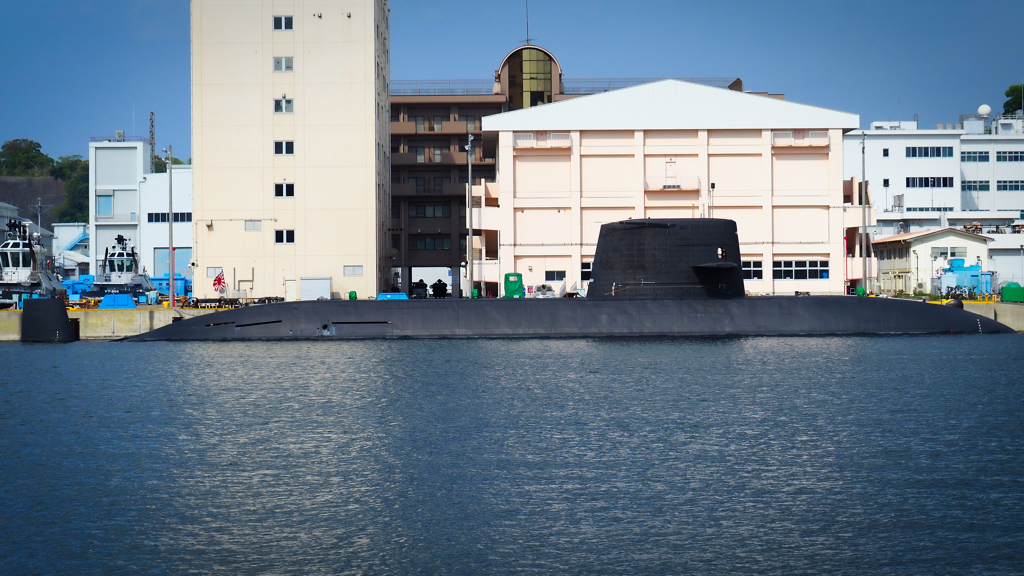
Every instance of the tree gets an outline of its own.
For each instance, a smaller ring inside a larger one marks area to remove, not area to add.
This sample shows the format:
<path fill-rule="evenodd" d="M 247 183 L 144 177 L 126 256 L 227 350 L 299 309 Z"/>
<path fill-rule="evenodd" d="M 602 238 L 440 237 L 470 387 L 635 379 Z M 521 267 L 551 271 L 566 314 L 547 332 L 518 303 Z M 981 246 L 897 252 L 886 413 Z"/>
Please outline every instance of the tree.
<path fill-rule="evenodd" d="M 166 159 L 156 155 L 155 160 L 154 173 L 166 173 Z M 186 163 L 181 160 L 175 157 L 172 160 L 173 165 L 183 165 Z"/>
<path fill-rule="evenodd" d="M 83 160 L 80 155 L 61 156 L 58 161 L 50 171 L 52 177 L 65 183 L 64 191 L 65 197 L 64 201 L 56 207 L 54 215 L 57 222 L 89 222 L 89 165 L 87 160 Z"/>
<path fill-rule="evenodd" d="M 5 142 L 0 149 L 0 176 L 45 176 L 54 162 L 52 158 L 41 152 L 41 145 L 37 142 L 27 139 L 15 139 Z"/>
<path fill-rule="evenodd" d="M 1003 113 L 1007 115 L 1011 115 L 1020 110 L 1024 109 L 1024 105 L 1022 105 L 1022 85 L 1018 84 L 1019 85 L 1010 85 L 1004 94 L 1008 98 L 1003 105 Z"/>

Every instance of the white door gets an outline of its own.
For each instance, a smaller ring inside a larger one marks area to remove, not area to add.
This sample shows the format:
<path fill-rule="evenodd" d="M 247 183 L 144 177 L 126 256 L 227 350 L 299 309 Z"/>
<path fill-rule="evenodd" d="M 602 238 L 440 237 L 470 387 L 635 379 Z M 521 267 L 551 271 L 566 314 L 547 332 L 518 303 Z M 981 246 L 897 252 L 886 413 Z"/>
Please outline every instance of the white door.
<path fill-rule="evenodd" d="M 297 300 L 296 280 L 285 280 L 285 301 L 293 301 Z"/>

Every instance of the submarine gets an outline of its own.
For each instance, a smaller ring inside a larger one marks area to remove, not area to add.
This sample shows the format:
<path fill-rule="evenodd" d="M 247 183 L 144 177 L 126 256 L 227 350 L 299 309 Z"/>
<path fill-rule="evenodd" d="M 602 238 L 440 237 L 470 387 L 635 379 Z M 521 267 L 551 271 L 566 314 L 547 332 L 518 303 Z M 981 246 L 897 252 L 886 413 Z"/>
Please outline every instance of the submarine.
<path fill-rule="evenodd" d="M 915 300 L 842 296 L 747 296 L 744 291 L 736 223 L 725 219 L 641 219 L 602 224 L 587 297 L 545 299 L 329 300 L 286 302 L 243 307 L 182 320 L 126 340 L 251 340 L 406 338 L 652 337 L 777 336 L 833 335 L 1013 333 L 1011 327 L 956 306 L 930 304 Z"/>

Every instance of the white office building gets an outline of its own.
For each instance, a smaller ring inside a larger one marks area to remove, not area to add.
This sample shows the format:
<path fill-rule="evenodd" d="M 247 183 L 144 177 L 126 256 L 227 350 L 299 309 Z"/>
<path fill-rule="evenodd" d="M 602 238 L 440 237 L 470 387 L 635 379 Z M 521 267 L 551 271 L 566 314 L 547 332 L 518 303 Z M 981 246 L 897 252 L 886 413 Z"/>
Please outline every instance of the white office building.
<path fill-rule="evenodd" d="M 119 137 L 111 138 L 92 138 L 89 151 L 90 171 L 90 222 L 88 226 L 90 272 L 99 274 L 105 252 L 114 246 L 119 235 L 128 239 L 129 246 L 134 247 L 139 256 L 139 265 L 151 276 L 167 276 L 168 266 L 169 224 L 174 221 L 175 270 L 181 275 L 191 279 L 193 226 L 192 219 L 192 166 L 173 166 L 173 175 L 150 172 L 150 146 L 148 140 Z M 173 180 L 173 216 L 168 213 L 169 197 L 169 180 Z"/>
<path fill-rule="evenodd" d="M 992 237 L 983 270 L 997 272 L 999 282 L 1015 281 L 1024 283 L 1024 177 L 1024 114 L 990 116 L 989 106 L 981 106 L 978 114 L 961 117 L 961 123 L 937 125 L 934 129 L 921 129 L 916 121 L 890 122 L 873 122 L 868 130 L 851 131 L 844 136 L 844 177 L 863 176 L 870 183 L 877 216 L 877 225 L 872 233 L 876 239 L 931 229 L 953 227 Z"/>

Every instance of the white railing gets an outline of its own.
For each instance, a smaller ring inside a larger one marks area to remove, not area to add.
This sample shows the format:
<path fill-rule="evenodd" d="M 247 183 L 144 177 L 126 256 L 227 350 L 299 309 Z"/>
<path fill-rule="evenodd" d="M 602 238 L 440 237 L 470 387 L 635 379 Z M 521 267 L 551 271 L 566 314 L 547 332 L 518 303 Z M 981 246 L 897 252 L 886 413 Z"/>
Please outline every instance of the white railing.
<path fill-rule="evenodd" d="M 534 147 L 536 139 L 534 133 L 513 133 L 513 146 L 517 148 L 522 147 Z"/>
<path fill-rule="evenodd" d="M 794 135 L 792 131 L 777 131 L 772 133 L 772 146 L 790 146 L 794 145 Z"/>

